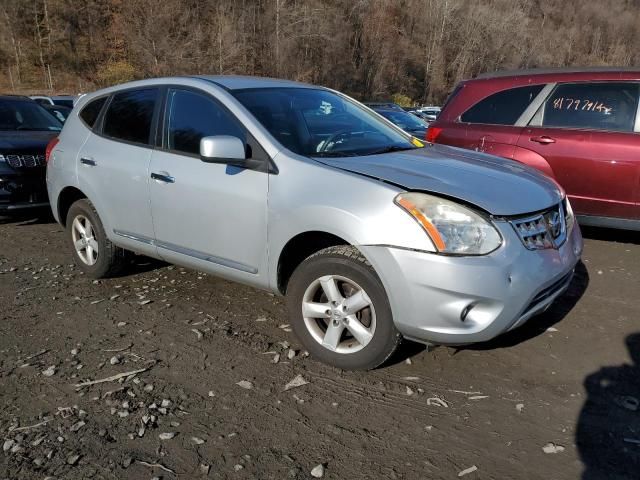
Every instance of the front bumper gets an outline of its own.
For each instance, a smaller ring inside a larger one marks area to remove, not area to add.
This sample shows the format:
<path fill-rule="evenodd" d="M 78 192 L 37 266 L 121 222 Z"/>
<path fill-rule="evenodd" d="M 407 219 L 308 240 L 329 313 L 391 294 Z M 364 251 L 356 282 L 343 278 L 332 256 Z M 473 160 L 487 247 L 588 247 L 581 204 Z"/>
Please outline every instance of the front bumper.
<path fill-rule="evenodd" d="M 497 251 L 485 256 L 456 257 L 382 246 L 360 246 L 361 250 L 378 272 L 388 294 L 396 326 L 406 338 L 428 343 L 458 345 L 486 341 L 523 324 L 531 317 L 545 310 L 570 284 L 574 269 L 582 254 L 583 242 L 577 223 L 560 249 L 527 250 L 509 223 L 497 222 L 505 243 Z"/>
<path fill-rule="evenodd" d="M 0 213 L 6 213 L 48 207 L 49 203 L 44 176 L 38 175 L 0 175 Z"/>

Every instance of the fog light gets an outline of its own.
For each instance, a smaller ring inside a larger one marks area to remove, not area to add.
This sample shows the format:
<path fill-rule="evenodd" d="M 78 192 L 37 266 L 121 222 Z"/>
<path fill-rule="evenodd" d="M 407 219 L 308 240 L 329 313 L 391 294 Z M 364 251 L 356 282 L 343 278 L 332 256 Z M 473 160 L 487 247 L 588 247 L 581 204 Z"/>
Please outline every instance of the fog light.
<path fill-rule="evenodd" d="M 465 322 L 466 318 L 475 305 L 476 304 L 472 303 L 468 305 L 462 310 L 462 311 L 460 315 L 460 320 L 463 322 Z"/>

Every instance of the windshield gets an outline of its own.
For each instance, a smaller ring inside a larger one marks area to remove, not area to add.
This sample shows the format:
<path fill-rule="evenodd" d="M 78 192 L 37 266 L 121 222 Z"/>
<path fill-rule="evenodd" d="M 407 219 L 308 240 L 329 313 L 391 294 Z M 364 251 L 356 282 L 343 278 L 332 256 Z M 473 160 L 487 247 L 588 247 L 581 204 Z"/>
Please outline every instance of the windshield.
<path fill-rule="evenodd" d="M 382 110 L 377 112 L 386 118 L 399 127 L 405 130 L 424 130 L 426 126 L 419 118 L 412 114 L 404 112 L 398 111 Z"/>
<path fill-rule="evenodd" d="M 60 122 L 34 101 L 24 100 L 9 100 L 7 101 L 0 101 L 0 130 L 8 131 L 19 130 L 42 131 L 61 131 L 62 125 Z"/>
<path fill-rule="evenodd" d="M 356 103 L 332 92 L 319 89 L 303 88 L 271 88 L 242 90 L 231 92 L 281 144 L 293 152 L 304 156 L 329 157 L 367 155 L 392 151 L 417 148 L 409 138 L 383 122 Z"/>

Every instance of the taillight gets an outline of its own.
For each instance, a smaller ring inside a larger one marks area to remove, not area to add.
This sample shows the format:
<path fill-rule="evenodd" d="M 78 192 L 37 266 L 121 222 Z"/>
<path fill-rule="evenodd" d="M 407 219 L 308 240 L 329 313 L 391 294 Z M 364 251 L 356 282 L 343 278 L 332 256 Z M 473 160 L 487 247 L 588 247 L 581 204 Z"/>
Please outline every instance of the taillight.
<path fill-rule="evenodd" d="M 425 137 L 425 140 L 430 143 L 436 143 L 436 141 L 438 137 L 441 133 L 443 129 L 438 127 L 434 127 L 430 126 L 427 130 Z"/>
<path fill-rule="evenodd" d="M 45 162 L 48 163 L 50 158 L 51 153 L 55 147 L 59 142 L 59 138 L 58 137 L 54 137 L 54 138 L 50 140 L 46 147 L 45 154 Z"/>

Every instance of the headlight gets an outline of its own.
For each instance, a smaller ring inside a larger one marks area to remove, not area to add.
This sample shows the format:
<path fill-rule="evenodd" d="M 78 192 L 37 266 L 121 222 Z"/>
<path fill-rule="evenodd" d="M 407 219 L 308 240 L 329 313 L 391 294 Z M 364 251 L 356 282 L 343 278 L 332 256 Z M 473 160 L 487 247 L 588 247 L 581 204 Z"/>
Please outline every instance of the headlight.
<path fill-rule="evenodd" d="M 454 202 L 427 194 L 410 192 L 399 194 L 394 201 L 406 211 L 422 226 L 433 242 L 439 253 L 463 255 L 482 255 L 490 253 L 499 247 L 502 241 L 500 235 L 496 229 L 489 221 L 470 209 Z"/>
<path fill-rule="evenodd" d="M 5 155 L 0 154 L 0 162 L 6 162 L 6 160 L 4 156 Z"/>

